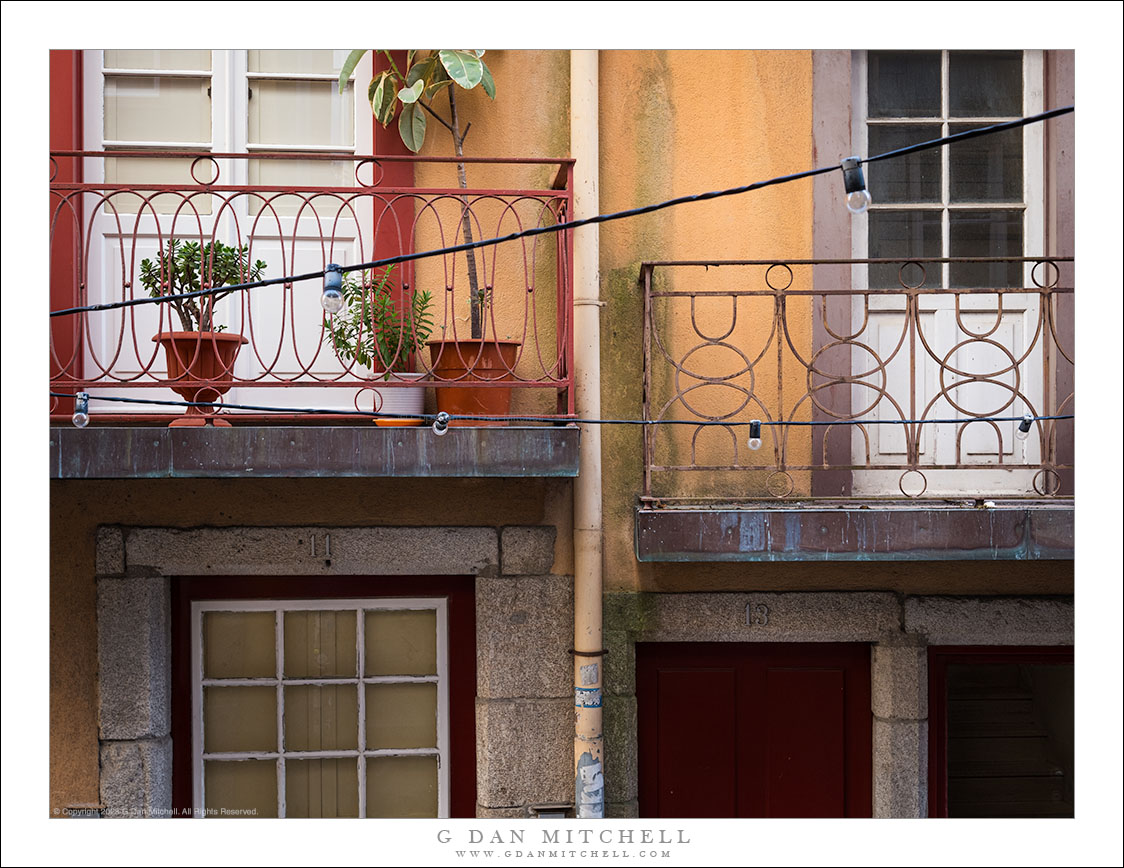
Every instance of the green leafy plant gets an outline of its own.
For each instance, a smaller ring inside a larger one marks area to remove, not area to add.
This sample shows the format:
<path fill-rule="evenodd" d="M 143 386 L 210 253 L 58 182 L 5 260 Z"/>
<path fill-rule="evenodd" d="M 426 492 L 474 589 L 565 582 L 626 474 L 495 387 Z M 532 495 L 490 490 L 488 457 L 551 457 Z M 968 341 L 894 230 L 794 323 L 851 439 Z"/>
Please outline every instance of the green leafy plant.
<path fill-rule="evenodd" d="M 407 50 L 405 66 L 400 68 L 389 50 L 377 50 L 387 58 L 389 67 L 373 77 L 368 88 L 368 97 L 375 117 L 386 129 L 397 113 L 399 134 L 405 146 L 415 153 L 421 151 L 427 131 L 427 116 L 433 118 L 446 128 L 451 136 L 456 157 L 464 157 L 463 144 L 471 124 L 461 130 L 456 97 L 458 88 L 470 91 L 479 85 L 492 100 L 496 97 L 495 81 L 483 58 L 484 50 L 446 50 Z M 475 257 L 469 250 L 467 257 L 471 304 L 471 337 L 481 338 L 491 291 L 480 286 Z M 339 75 L 339 91 L 343 94 L 351 74 L 368 49 L 357 49 L 350 52 Z M 463 198 L 462 229 L 465 244 L 474 243 L 467 199 Z M 449 107 L 447 120 L 434 108 L 433 99 L 443 91 L 447 93 Z M 457 163 L 458 183 L 462 190 L 468 187 L 464 163 Z"/>
<path fill-rule="evenodd" d="M 330 343 L 341 359 L 352 360 L 367 368 L 384 373 L 384 379 L 389 379 L 391 371 L 402 372 L 408 369 L 409 356 L 423 347 L 435 327 L 430 311 L 431 293 L 422 291 L 413 293 L 405 310 L 400 310 L 394 298 L 394 286 L 391 280 L 393 267 L 389 267 L 378 276 L 372 271 L 365 272 L 358 280 L 351 272 L 345 277 L 341 290 L 344 297 L 344 307 L 333 316 L 324 318 L 325 342 Z"/>
<path fill-rule="evenodd" d="M 247 244 L 236 248 L 217 241 L 201 245 L 197 242 L 171 239 L 158 254 L 155 261 L 145 258 L 141 263 L 140 274 L 141 284 L 151 297 L 177 295 L 259 280 L 267 267 L 265 261 L 257 260 L 251 266 Z M 230 294 L 229 290 L 191 299 L 178 299 L 168 302 L 177 314 L 184 331 L 222 331 L 226 326 L 214 324 L 214 306 L 220 300 Z"/>

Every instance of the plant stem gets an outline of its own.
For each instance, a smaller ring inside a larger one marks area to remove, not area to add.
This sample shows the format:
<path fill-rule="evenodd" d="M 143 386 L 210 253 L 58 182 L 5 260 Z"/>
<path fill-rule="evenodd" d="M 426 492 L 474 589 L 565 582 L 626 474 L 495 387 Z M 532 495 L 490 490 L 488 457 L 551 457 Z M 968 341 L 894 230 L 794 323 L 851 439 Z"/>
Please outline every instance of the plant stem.
<path fill-rule="evenodd" d="M 470 288 L 471 338 L 478 339 L 483 338 L 485 299 L 479 288 L 479 284 L 474 250 L 466 251 L 468 275 Z M 463 157 L 463 137 L 460 132 L 455 94 L 456 86 L 451 85 L 447 88 L 449 95 L 452 134 L 456 157 Z M 473 244 L 473 238 L 469 205 L 467 197 L 461 197 L 462 205 L 462 228 L 465 244 Z M 467 179 L 464 163 L 457 163 L 458 180 L 461 190 L 467 189 Z"/>

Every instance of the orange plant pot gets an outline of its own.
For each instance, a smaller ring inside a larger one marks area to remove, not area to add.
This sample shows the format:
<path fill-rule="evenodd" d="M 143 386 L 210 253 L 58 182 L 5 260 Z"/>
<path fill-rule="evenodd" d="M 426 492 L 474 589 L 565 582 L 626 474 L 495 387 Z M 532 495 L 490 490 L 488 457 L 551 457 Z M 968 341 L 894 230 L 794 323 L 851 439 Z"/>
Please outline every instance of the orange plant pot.
<path fill-rule="evenodd" d="M 435 389 L 437 410 L 455 416 L 505 416 L 510 412 L 511 389 L 502 387 L 476 387 L 472 383 L 511 381 L 521 342 L 508 340 L 474 339 L 466 338 L 457 340 L 437 340 L 428 342 L 433 373 L 438 379 L 465 384 Z M 454 420 L 451 424 L 497 427 L 507 425 L 506 421 Z"/>
<path fill-rule="evenodd" d="M 217 332 L 172 332 L 155 335 L 152 339 L 164 348 L 170 388 L 189 402 L 215 402 L 232 387 L 234 363 L 242 344 L 249 343 L 242 335 Z M 219 408 L 188 407 L 183 416 L 171 422 L 169 427 L 199 427 L 209 424 L 220 427 L 231 427 L 230 423 L 218 417 Z"/>

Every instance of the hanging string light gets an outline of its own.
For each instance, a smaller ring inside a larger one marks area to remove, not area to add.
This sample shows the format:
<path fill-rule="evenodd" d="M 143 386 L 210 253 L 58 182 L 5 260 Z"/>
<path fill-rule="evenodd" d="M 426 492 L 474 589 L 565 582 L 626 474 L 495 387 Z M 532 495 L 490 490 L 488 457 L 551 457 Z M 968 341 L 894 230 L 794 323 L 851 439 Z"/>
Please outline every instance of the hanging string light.
<path fill-rule="evenodd" d="M 332 263 L 326 267 L 324 277 L 324 285 L 321 300 L 322 309 L 329 314 L 336 314 L 344 307 L 344 297 L 342 291 L 343 273 L 340 265 Z"/>
<path fill-rule="evenodd" d="M 846 207 L 854 214 L 860 214 L 866 211 L 872 200 L 869 192 L 866 187 L 861 158 L 856 155 L 842 160 L 841 167 L 843 172 L 846 197 Z"/>

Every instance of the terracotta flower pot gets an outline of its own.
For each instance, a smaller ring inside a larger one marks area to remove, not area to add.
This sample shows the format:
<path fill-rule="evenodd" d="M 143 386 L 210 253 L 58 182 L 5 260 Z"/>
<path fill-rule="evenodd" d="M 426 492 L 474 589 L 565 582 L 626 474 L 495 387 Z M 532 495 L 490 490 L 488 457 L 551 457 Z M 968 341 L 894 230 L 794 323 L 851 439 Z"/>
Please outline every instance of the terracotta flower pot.
<path fill-rule="evenodd" d="M 218 332 L 171 332 L 156 335 L 152 339 L 164 348 L 170 388 L 186 400 L 193 402 L 215 402 L 232 387 L 233 366 L 241 345 L 249 342 L 243 335 Z M 189 407 L 183 416 L 171 422 L 169 427 L 197 427 L 209 424 L 221 427 L 230 427 L 230 423 L 218 417 L 218 408 Z"/>
<path fill-rule="evenodd" d="M 477 339 L 429 341 L 430 357 L 434 375 L 439 379 L 465 384 L 435 390 L 438 410 L 452 415 L 485 416 L 504 416 L 510 412 L 511 389 L 500 387 L 478 387 L 474 383 L 509 381 L 514 379 L 512 375 L 521 342 L 509 340 Z M 452 424 L 494 427 L 505 425 L 505 421 L 481 421 L 455 420 Z"/>

